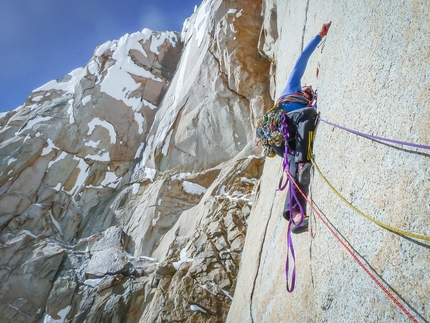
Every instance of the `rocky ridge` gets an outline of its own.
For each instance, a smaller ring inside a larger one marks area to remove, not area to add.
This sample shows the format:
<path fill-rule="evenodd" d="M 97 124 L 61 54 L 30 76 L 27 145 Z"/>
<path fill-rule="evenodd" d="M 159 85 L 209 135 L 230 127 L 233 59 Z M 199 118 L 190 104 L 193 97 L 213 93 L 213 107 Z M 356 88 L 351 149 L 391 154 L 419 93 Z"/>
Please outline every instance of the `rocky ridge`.
<path fill-rule="evenodd" d="M 257 49 L 261 4 L 227 3 L 220 1 L 205 1 L 185 24 L 182 34 L 144 30 L 99 46 L 86 67 L 77 69 L 62 79 L 51 82 L 33 91 L 22 107 L 1 116 L 1 183 L 0 212 L 2 257 L 0 264 L 2 278 L 0 300 L 1 322 L 144 322 L 159 321 L 224 322 L 233 297 L 250 212 L 257 192 L 264 160 L 254 155 L 252 127 L 246 127 L 250 119 L 256 120 L 262 112 L 256 107 L 263 102 L 270 102 L 264 72 L 269 63 L 258 55 Z M 257 92 L 251 88 L 252 84 L 260 84 Z"/>

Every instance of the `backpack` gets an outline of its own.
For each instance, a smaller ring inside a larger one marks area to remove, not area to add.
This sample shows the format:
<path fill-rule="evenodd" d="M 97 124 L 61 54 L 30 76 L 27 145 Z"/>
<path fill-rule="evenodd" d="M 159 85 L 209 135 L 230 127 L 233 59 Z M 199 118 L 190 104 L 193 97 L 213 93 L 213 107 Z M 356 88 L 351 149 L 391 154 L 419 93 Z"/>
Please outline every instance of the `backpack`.
<path fill-rule="evenodd" d="M 287 94 L 279 98 L 277 102 L 264 116 L 256 130 L 256 142 L 257 146 L 261 141 L 263 148 L 263 154 L 268 157 L 272 158 L 277 155 L 272 146 L 282 147 L 285 144 L 286 137 L 289 144 L 290 142 L 288 127 L 289 119 L 287 115 L 287 112 L 282 109 L 282 104 L 286 102 L 298 102 L 306 104 L 306 106 L 313 106 L 312 103 L 315 102 L 314 108 L 316 108 L 317 93 L 315 91 L 313 101 L 309 101 L 302 93 Z"/>

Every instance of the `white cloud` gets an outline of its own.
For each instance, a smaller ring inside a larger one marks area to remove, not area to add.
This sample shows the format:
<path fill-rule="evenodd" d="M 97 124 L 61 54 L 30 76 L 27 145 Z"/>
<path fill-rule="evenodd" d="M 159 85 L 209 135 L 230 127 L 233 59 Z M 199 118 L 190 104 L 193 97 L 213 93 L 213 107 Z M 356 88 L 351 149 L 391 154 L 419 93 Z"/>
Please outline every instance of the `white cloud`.
<path fill-rule="evenodd" d="M 168 11 L 163 12 L 159 9 L 158 8 L 150 7 L 147 6 L 142 10 L 139 21 L 140 21 L 140 25 L 146 28 L 156 31 L 164 31 L 168 29 L 168 16 L 167 18 Z"/>

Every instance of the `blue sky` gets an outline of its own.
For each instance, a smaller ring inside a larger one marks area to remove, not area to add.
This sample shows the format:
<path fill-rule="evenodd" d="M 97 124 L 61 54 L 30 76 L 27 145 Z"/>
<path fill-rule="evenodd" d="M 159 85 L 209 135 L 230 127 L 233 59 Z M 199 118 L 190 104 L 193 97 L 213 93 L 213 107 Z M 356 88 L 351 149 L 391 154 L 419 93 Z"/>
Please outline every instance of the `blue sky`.
<path fill-rule="evenodd" d="M 0 112 L 14 109 L 22 104 L 33 90 L 54 79 L 59 79 L 74 69 L 85 66 L 90 59 L 96 47 L 109 40 L 118 39 L 126 33 L 132 33 L 147 28 L 154 30 L 172 30 L 181 31 L 184 20 L 192 14 L 196 5 L 200 5 L 203 0 L 0 0 L 0 64 Z"/>

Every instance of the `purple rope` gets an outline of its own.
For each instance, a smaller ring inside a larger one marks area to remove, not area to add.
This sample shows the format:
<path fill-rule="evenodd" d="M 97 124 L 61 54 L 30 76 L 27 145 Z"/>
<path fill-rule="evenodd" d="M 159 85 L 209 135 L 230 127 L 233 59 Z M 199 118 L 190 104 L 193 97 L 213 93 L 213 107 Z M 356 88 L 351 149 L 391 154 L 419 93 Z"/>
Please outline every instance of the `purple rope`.
<path fill-rule="evenodd" d="M 430 149 L 430 146 L 426 145 L 417 144 L 396 140 L 368 134 L 358 131 L 347 128 L 330 122 L 323 119 L 319 118 L 319 120 L 325 123 L 341 129 L 349 132 L 369 138 L 384 141 L 390 142 L 403 145 L 426 149 Z"/>
<path fill-rule="evenodd" d="M 295 287 L 296 269 L 295 260 L 295 256 L 292 239 L 291 234 L 291 229 L 292 221 L 290 220 L 288 225 L 287 244 L 287 253 L 285 269 L 286 273 L 286 283 L 287 291 L 291 293 L 294 289 Z M 288 281 L 289 275 L 289 258 L 290 248 L 291 250 L 291 255 L 293 259 L 294 263 L 293 272 L 292 270 L 292 275 L 291 288 L 289 285 L 289 279 Z"/>
<path fill-rule="evenodd" d="M 288 140 L 290 136 L 287 125 L 287 116 L 283 114 L 283 118 L 281 124 L 281 131 L 282 131 L 285 143 L 285 147 L 283 167 L 283 172 L 287 171 L 287 177 L 286 181 L 284 185 L 282 185 L 282 177 L 279 186 L 279 190 L 284 190 L 289 183 L 289 207 L 290 217 L 288 225 L 287 242 L 287 253 L 285 269 L 286 273 L 286 286 L 288 292 L 292 292 L 295 287 L 296 274 L 295 255 L 291 232 L 291 227 L 295 224 L 293 218 L 293 211 L 292 206 L 293 198 L 299 206 L 301 217 L 299 223 L 296 225 L 301 225 L 304 219 L 304 212 L 296 193 L 293 188 L 294 184 L 292 182 L 294 180 L 289 172 L 289 165 L 288 156 L 289 149 L 288 144 Z M 294 261 L 291 280 L 291 286 L 289 286 L 289 259 L 290 251 L 293 261 Z"/>

